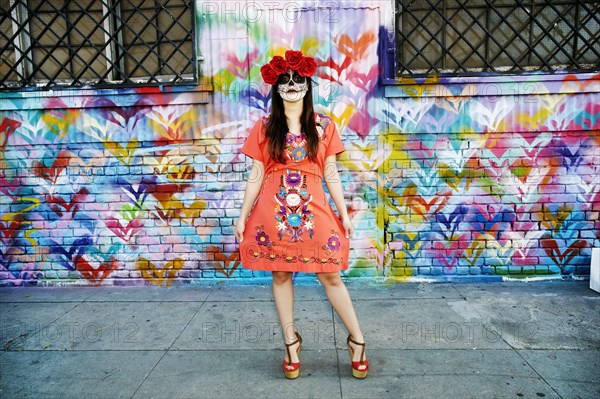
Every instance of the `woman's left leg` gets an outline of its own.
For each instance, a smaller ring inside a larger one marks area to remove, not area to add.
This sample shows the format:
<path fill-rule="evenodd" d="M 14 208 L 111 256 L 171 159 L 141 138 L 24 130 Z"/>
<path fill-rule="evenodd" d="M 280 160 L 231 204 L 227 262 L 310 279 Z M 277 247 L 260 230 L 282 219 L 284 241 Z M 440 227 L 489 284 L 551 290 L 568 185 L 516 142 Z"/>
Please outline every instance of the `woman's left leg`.
<path fill-rule="evenodd" d="M 316 273 L 318 279 L 324 287 L 326 295 L 330 303 L 333 307 L 341 320 L 354 340 L 358 342 L 364 342 L 364 338 L 360 329 L 357 317 L 347 289 L 341 278 L 340 274 L 337 272 L 328 272 Z M 354 350 L 355 361 L 360 360 L 361 350 Z M 357 349 L 353 343 L 353 349 Z"/>

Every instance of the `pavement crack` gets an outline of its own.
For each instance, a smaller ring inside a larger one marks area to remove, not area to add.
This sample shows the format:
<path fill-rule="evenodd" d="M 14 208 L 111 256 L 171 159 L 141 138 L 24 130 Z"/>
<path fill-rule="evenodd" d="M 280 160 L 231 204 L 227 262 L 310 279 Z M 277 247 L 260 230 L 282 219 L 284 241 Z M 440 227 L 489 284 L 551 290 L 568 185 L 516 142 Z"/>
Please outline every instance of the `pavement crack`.
<path fill-rule="evenodd" d="M 563 395 L 562 397 L 557 390 L 544 378 L 535 368 L 519 351 L 515 349 L 514 351 L 531 369 L 531 370 L 535 372 L 539 378 L 540 379 L 553 391 L 554 391 L 559 398 L 563 399 Z"/>
<path fill-rule="evenodd" d="M 333 307 L 331 305 L 332 319 L 333 331 L 334 345 L 336 356 L 337 362 L 337 366 L 338 382 L 339 386 L 340 398 L 343 398 L 342 383 L 341 376 L 340 357 L 339 352 L 337 349 L 337 338 L 335 324 L 335 311 Z"/>
<path fill-rule="evenodd" d="M 143 379 L 139 385 L 132 394 L 131 398 L 134 398 L 136 394 L 156 368 L 157 366 L 171 349 L 176 341 L 178 340 L 181 335 L 203 307 L 212 293 L 213 293 L 217 286 L 214 286 L 210 292 L 205 298 L 202 302 L 197 310 L 190 318 L 186 324 L 181 330 L 179 334 L 175 337 L 170 346 L 166 349 L 162 355 L 154 365 L 150 371 L 145 375 Z"/>

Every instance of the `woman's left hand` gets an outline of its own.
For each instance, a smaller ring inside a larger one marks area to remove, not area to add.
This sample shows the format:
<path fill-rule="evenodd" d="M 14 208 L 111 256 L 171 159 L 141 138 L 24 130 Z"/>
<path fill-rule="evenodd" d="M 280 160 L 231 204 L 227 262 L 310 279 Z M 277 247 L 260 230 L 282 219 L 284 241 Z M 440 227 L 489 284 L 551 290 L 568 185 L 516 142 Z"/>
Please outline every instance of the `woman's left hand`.
<path fill-rule="evenodd" d="M 351 221 L 349 217 L 344 217 L 346 218 L 342 218 L 342 226 L 344 227 L 346 234 L 346 238 L 350 238 L 352 235 L 354 231 L 354 228 Z"/>

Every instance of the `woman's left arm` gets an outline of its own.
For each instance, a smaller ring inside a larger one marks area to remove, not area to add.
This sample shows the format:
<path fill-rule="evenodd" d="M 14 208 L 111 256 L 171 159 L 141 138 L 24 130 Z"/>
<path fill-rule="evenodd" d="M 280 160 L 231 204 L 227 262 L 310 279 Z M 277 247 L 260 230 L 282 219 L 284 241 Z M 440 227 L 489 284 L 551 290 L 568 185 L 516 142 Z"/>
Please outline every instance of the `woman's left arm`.
<path fill-rule="evenodd" d="M 341 182 L 337 168 L 336 155 L 334 154 L 326 157 L 324 167 L 324 178 L 331 196 L 341 217 L 342 224 L 346 231 L 346 237 L 349 238 L 353 233 L 354 229 L 347 212 Z"/>

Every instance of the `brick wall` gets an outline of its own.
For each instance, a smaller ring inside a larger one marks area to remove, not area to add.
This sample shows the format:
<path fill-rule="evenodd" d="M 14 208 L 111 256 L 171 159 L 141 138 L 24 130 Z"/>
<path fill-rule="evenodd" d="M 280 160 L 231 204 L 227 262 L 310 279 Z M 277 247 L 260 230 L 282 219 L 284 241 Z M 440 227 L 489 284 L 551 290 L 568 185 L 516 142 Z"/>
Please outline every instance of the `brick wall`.
<path fill-rule="evenodd" d="M 432 79 L 422 82 L 381 84 L 378 49 L 382 41 L 381 8 L 342 9 L 337 18 L 352 24 L 300 24 L 286 37 L 276 35 L 284 24 L 255 21 L 257 30 L 239 29 L 248 23 L 229 15 L 218 27 L 201 24 L 199 47 L 206 60 L 203 82 L 195 87 L 137 90 L 130 89 L 3 93 L 0 115 L 0 284 L 143 284 L 164 285 L 230 279 L 251 283 L 268 279 L 270 273 L 251 271 L 240 265 L 233 230 L 241 205 L 250 160 L 238 152 L 250 126 L 268 111 L 269 86 L 261 83 L 258 68 L 290 44 L 320 59 L 314 108 L 333 117 L 347 150 L 338 160 L 348 209 L 356 229 L 352 242 L 350 268 L 342 274 L 358 278 L 378 277 L 387 280 L 415 278 L 523 278 L 538 276 L 587 278 L 592 247 L 599 247 L 600 179 L 600 76 L 592 74 L 568 74 Z"/>

